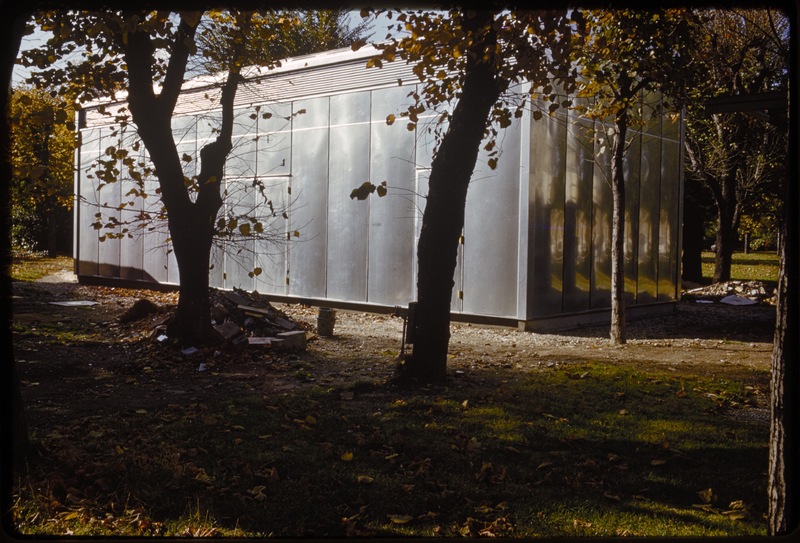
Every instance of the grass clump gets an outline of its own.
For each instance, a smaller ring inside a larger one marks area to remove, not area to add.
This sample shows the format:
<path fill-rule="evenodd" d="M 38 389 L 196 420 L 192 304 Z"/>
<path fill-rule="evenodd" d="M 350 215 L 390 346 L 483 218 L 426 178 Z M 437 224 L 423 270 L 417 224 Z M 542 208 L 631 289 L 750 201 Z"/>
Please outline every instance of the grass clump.
<path fill-rule="evenodd" d="M 777 283 L 779 268 L 779 258 L 775 252 L 756 252 L 754 253 L 734 253 L 731 269 L 731 279 L 742 281 L 761 281 L 769 283 Z M 712 280 L 714 273 L 715 253 L 705 251 L 702 255 L 702 265 L 703 277 Z"/>
<path fill-rule="evenodd" d="M 71 269 L 73 264 L 73 258 L 66 256 L 45 257 L 37 254 L 18 252 L 12 256 L 11 275 L 13 281 L 20 281 L 31 282 L 36 281 L 51 274 L 63 271 L 65 269 Z"/>

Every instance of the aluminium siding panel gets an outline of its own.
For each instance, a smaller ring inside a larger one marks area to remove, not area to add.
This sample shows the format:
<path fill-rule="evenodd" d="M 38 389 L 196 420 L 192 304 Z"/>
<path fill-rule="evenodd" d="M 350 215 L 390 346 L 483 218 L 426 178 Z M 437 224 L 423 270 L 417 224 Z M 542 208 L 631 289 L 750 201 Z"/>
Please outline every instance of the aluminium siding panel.
<path fill-rule="evenodd" d="M 108 234 L 119 234 L 117 227 L 110 230 L 104 228 L 100 230 L 101 238 L 98 255 L 99 268 L 98 272 L 100 276 L 118 277 L 120 264 L 120 242 L 118 238 L 105 236 Z M 119 207 L 121 199 L 119 182 L 99 183 L 96 193 L 103 224 L 111 220 L 120 221 Z M 108 152 L 112 152 L 120 145 L 119 127 L 103 127 L 100 133 L 100 158 L 106 160 L 110 159 Z"/>
<path fill-rule="evenodd" d="M 124 279 L 137 280 L 144 280 L 143 270 L 143 254 L 144 248 L 143 237 L 139 227 L 138 215 L 142 212 L 144 204 L 142 196 L 138 194 L 140 186 L 132 177 L 131 173 L 127 167 L 121 166 L 120 184 L 122 203 L 125 206 L 121 209 L 120 216 L 125 228 L 130 232 L 120 239 L 120 277 Z M 122 130 L 121 148 L 131 150 L 136 138 L 135 130 L 131 126 Z M 139 154 L 132 151 L 135 157 Z"/>
<path fill-rule="evenodd" d="M 659 222 L 658 301 L 673 301 L 677 298 L 679 259 L 678 251 L 679 243 L 680 207 L 680 178 L 682 167 L 681 141 L 680 122 L 665 117 L 662 124 L 661 203 Z"/>
<path fill-rule="evenodd" d="M 370 220 L 368 235 L 368 302 L 387 305 L 405 305 L 414 298 L 413 277 L 414 201 L 407 196 L 415 190 L 415 144 L 414 133 L 407 130 L 404 123 L 386 124 L 386 117 L 391 114 L 398 116 L 409 104 L 409 87 L 391 87 L 372 91 L 371 131 L 370 142 L 371 183 L 378 185 L 386 181 L 389 187 L 389 194 L 382 198 L 369 198 Z"/>
<path fill-rule="evenodd" d="M 531 226 L 529 244 L 529 298 L 533 306 L 533 317 L 544 317 L 562 312 L 563 270 L 564 201 L 567 139 L 566 120 L 560 115 L 551 117 L 546 115 L 540 119 L 532 121 L 530 148 L 531 173 L 530 188 L 531 207 L 530 212 Z"/>
<path fill-rule="evenodd" d="M 610 307 L 611 303 L 610 297 L 611 285 L 612 201 L 610 182 L 610 145 L 598 146 L 595 140 L 595 161 L 593 174 L 592 215 L 592 266 L 591 289 L 591 309 Z M 606 126 L 595 122 L 596 129 L 605 132 Z"/>
<path fill-rule="evenodd" d="M 92 174 L 94 166 L 100 155 L 100 137 L 101 129 L 97 128 L 81 131 L 81 146 L 79 151 L 78 188 L 78 200 L 76 204 L 78 220 L 77 228 L 80 230 L 79 245 L 75 254 L 77 262 L 77 274 L 92 276 L 98 274 L 99 254 L 99 244 L 98 233 L 91 225 L 97 220 L 95 216 L 99 209 L 97 203 L 97 180 Z"/>
<path fill-rule="evenodd" d="M 564 265 L 563 310 L 567 312 L 579 312 L 588 310 L 590 306 L 592 196 L 594 159 L 594 149 L 592 133 L 593 121 L 581 117 L 574 111 L 569 111 L 567 123 L 567 159 L 565 173 L 564 238 Z"/>
<path fill-rule="evenodd" d="M 365 159 L 370 153 L 370 136 L 371 94 L 368 90 L 332 96 L 330 100 L 330 133 L 331 151 L 329 155 L 327 229 L 327 298 L 337 300 L 365 302 L 367 298 L 367 276 L 369 213 L 369 203 L 349 198 L 351 190 L 370 178 L 370 161 Z"/>
<path fill-rule="evenodd" d="M 658 115 L 650 119 L 645 125 L 642 138 L 641 183 L 639 214 L 639 225 L 637 255 L 638 264 L 637 277 L 637 303 L 651 303 L 657 301 L 657 292 L 659 237 L 659 213 L 661 189 L 661 132 L 662 116 Z M 654 98 L 648 98 L 648 102 L 652 102 Z"/>
<path fill-rule="evenodd" d="M 517 304 L 516 280 L 519 227 L 518 204 L 520 196 L 518 177 L 520 158 L 519 144 L 522 124 L 517 119 L 498 136 L 498 142 L 503 145 L 495 170 L 488 166 L 489 154 L 484 148 L 479 155 L 467 195 L 465 215 L 463 254 L 463 311 L 467 313 L 498 316 L 516 316 Z"/>
<path fill-rule="evenodd" d="M 257 217 L 263 224 L 268 236 L 255 241 L 255 266 L 262 269 L 262 273 L 256 276 L 256 290 L 262 293 L 285 295 L 287 291 L 287 256 L 289 243 L 287 239 L 288 235 L 288 212 L 290 208 L 290 177 L 270 177 L 261 179 L 264 194 L 259 194 L 259 204 L 256 209 Z M 268 198 L 272 205 L 273 213 L 268 205 L 264 202 L 263 198 Z"/>
<path fill-rule="evenodd" d="M 294 296 L 324 298 L 326 294 L 327 224 L 329 142 L 329 97 L 296 101 L 293 106 L 291 197 L 297 201 L 291 205 L 289 229 L 292 241 L 289 251 L 289 294 Z"/>
<path fill-rule="evenodd" d="M 638 265 L 637 255 L 638 245 L 640 182 L 642 143 L 642 137 L 641 130 L 633 130 L 629 129 L 627 147 L 623 162 L 623 169 L 625 188 L 625 193 L 623 259 L 624 287 L 623 298 L 626 304 L 632 304 L 636 302 Z"/>

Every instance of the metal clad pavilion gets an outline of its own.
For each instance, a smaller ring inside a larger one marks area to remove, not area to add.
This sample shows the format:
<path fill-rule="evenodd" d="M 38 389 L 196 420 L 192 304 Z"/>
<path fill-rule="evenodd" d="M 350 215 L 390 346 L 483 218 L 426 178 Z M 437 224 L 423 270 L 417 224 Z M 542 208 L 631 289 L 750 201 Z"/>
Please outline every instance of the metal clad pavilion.
<path fill-rule="evenodd" d="M 365 69 L 370 48 L 355 52 L 348 49 L 291 59 L 275 70 L 249 74 L 237 93 L 234 147 L 226 165 L 224 215 L 255 214 L 277 235 L 275 241 L 251 240 L 216 248 L 212 257 L 211 286 L 255 290 L 276 300 L 385 312 L 415 299 L 416 247 L 435 138 L 424 119 L 410 132 L 400 116 L 410 103 L 417 79 L 407 64 L 386 62 L 382 69 Z M 497 136 L 501 152 L 496 170 L 489 169 L 485 150 L 479 156 L 468 193 L 465 224 L 458 258 L 451 312 L 456 319 L 514 325 L 530 330 L 574 326 L 606 320 L 610 304 L 611 194 L 607 151 L 601 149 L 587 129 L 603 127 L 566 109 L 536 121 L 529 110 Z M 80 145 L 76 153 L 75 271 L 81 281 L 177 285 L 180 277 L 164 225 L 103 242 L 93 224 L 99 211 L 124 221 L 161 205 L 156 199 L 127 196 L 136 183 L 121 166 L 119 182 L 101 185 L 91 171 L 110 146 L 122 146 L 146 163 L 146 149 L 134 151 L 135 127 L 118 125 L 111 113 L 125 106 L 124 102 L 85 105 L 80 117 Z M 671 311 L 679 295 L 680 240 L 682 189 L 682 130 L 679 116 L 662 114 L 633 134 L 626 157 L 625 264 L 626 303 L 632 316 Z M 219 119 L 219 88 L 208 78 L 187 81 L 171 123 L 180 154 L 194 158 L 185 162 L 185 176 L 196 175 L 199 149 L 214 138 Z M 387 180 L 388 196 L 360 201 L 350 199 L 351 190 L 368 180 L 377 185 Z M 158 180 L 145 179 L 145 188 L 153 195 Z M 397 123 L 386 125 L 389 114 L 397 116 Z M 271 215 L 265 196 L 279 212 Z"/>

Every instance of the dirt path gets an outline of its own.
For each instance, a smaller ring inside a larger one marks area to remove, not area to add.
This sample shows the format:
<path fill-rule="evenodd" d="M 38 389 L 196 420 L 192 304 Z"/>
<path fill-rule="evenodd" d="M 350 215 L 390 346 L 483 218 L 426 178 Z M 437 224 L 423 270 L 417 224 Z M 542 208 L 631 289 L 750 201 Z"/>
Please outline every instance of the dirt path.
<path fill-rule="evenodd" d="M 14 284 L 14 348 L 23 384 L 23 395 L 44 428 L 65 416 L 88 416 L 101 407 L 108 412 L 157 409 L 175 402 L 200 402 L 212 395 L 227 395 L 256 390 L 268 396 L 315 384 L 380 383 L 392 378 L 401 346 L 402 320 L 397 317 L 338 311 L 334 337 L 324 338 L 311 334 L 307 351 L 299 353 L 278 353 L 250 348 L 245 351 L 223 352 L 204 350 L 190 357 L 150 339 L 153 324 L 164 317 L 176 302 L 176 294 L 81 285 L 67 272 L 38 282 Z M 606 326 L 549 334 L 522 332 L 512 329 L 462 324 L 452 325 L 449 370 L 454 377 L 467 376 L 488 369 L 535 371 L 565 364 L 592 361 L 671 367 L 691 366 L 695 371 L 728 378 L 747 379 L 748 373 L 767 371 L 770 363 L 774 308 L 770 306 L 733 306 L 680 302 L 674 315 L 629 322 L 629 344 L 619 347 L 608 343 Z M 128 324 L 119 323 L 119 316 L 139 298 L 147 298 L 162 308 L 162 313 Z M 316 320 L 316 309 L 294 305 L 281 306 L 286 313 L 312 330 Z M 86 306 L 60 306 L 50 302 L 73 300 L 95 302 Z M 765 416 L 761 405 L 757 416 Z"/>

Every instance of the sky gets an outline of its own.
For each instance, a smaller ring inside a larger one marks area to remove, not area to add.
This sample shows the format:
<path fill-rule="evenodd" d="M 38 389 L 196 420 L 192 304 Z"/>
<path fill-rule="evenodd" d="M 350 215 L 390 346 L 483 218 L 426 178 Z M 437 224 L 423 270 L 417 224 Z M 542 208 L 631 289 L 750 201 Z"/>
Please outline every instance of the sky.
<path fill-rule="evenodd" d="M 396 24 L 396 21 L 392 21 L 383 16 L 373 23 L 371 31 L 371 40 L 380 41 L 384 40 L 388 32 L 389 25 Z M 34 48 L 39 46 L 47 40 L 49 33 L 40 31 L 36 31 L 32 34 L 24 37 L 21 46 L 21 50 Z M 30 74 L 30 70 L 20 65 L 15 65 L 12 76 L 12 86 L 22 85 L 26 77 Z M 362 21 L 358 10 L 351 12 L 351 20 L 353 25 L 360 23 Z"/>

